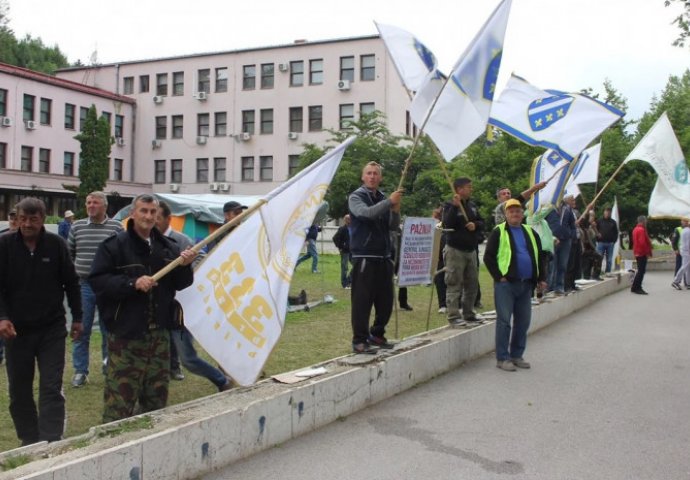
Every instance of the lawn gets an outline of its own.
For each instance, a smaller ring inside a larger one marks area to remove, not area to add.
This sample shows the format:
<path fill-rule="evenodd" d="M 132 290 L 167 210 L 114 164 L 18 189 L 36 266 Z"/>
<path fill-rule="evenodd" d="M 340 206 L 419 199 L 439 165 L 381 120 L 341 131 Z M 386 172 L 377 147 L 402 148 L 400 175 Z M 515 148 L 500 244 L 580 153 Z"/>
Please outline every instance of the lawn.
<path fill-rule="evenodd" d="M 319 262 L 320 273 L 312 274 L 309 261 L 298 267 L 291 289 L 293 295 L 297 295 L 301 289 L 306 290 L 309 302 L 330 295 L 336 300 L 332 303 L 319 305 L 308 312 L 288 313 L 282 336 L 264 368 L 266 376 L 297 369 L 349 353 L 351 336 L 349 291 L 340 288 L 340 257 L 333 255 L 322 255 Z M 71 365 L 71 349 L 68 344 L 64 382 L 64 391 L 67 403 L 67 437 L 85 433 L 92 426 L 100 424 L 103 407 L 103 377 L 100 371 L 100 334 L 95 328 L 91 342 L 91 373 L 87 386 L 77 389 L 73 388 L 70 383 L 73 372 Z M 429 329 L 446 325 L 445 317 L 437 313 L 438 307 L 434 289 L 425 285 L 408 288 L 409 302 L 414 308 L 412 312 L 396 310 L 392 315 L 387 334 L 388 338 L 404 338 L 426 330 L 430 301 Z M 171 381 L 169 406 L 216 393 L 217 389 L 207 380 L 187 372 L 184 381 Z M 7 377 L 5 368 L 0 368 L 0 451 L 5 451 L 19 446 L 8 408 Z M 490 277 L 482 266 L 480 277 L 482 292 L 482 302 L 487 310 L 493 309 L 493 291 Z M 198 348 L 201 355 L 211 361 L 202 349 Z"/>

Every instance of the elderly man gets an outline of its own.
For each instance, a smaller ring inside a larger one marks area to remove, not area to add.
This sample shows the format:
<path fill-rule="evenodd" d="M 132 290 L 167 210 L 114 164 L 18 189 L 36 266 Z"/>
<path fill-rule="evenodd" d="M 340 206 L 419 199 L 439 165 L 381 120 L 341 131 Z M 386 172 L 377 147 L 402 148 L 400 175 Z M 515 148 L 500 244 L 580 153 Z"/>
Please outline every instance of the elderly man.
<path fill-rule="evenodd" d="M 642 288 L 642 284 L 646 271 L 647 259 L 652 256 L 652 252 L 653 248 L 647 232 L 647 218 L 644 216 L 638 216 L 637 223 L 632 232 L 633 252 L 637 265 L 637 270 L 631 288 L 631 292 L 636 294 L 647 295 L 648 293 Z"/>
<path fill-rule="evenodd" d="M 531 296 L 535 285 L 540 289 L 546 288 L 546 275 L 539 235 L 528 226 L 522 224 L 523 210 L 519 200 L 511 199 L 505 203 L 506 221 L 496 226 L 488 238 L 484 258 L 484 262 L 494 281 L 494 298 L 497 317 L 495 335 L 497 367 L 505 371 L 516 371 L 516 368 L 530 368 L 530 364 L 523 357 L 526 346 L 527 334 L 531 320 Z M 511 333 L 511 316 L 513 321 Z"/>
<path fill-rule="evenodd" d="M 606 207 L 603 212 L 603 217 L 597 223 L 597 230 L 596 249 L 599 254 L 606 257 L 606 266 L 605 273 L 610 273 L 611 271 L 614 259 L 612 257 L 615 245 L 618 241 L 619 231 L 617 223 L 612 217 L 611 219 L 612 210 L 610 207 Z"/>
<path fill-rule="evenodd" d="M 62 380 L 65 363 L 66 318 L 63 303 L 65 294 L 72 314 L 71 337 L 76 340 L 82 331 L 82 316 L 79 280 L 65 243 L 59 236 L 46 231 L 44 227 L 46 212 L 45 204 L 37 198 L 29 197 L 16 204 L 19 230 L 0 236 L 0 337 L 6 341 L 7 371 L 9 390 L 9 408 L 18 438 L 26 445 L 42 441 L 56 441 L 61 439 L 65 428 L 65 399 L 62 393 Z M 38 410 L 33 395 L 35 369 L 37 365 L 39 372 L 38 390 L 39 394 Z"/>

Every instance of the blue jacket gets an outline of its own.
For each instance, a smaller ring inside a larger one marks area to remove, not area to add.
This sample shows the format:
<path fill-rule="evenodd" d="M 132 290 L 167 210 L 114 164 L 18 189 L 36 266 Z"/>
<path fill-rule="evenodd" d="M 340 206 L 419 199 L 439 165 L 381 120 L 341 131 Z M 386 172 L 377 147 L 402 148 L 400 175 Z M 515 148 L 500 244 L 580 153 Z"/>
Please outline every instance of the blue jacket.
<path fill-rule="evenodd" d="M 552 210 L 547 216 L 546 219 L 554 237 L 561 241 L 576 238 L 576 230 L 575 217 L 572 210 L 569 206 L 562 204 L 560 208 Z"/>

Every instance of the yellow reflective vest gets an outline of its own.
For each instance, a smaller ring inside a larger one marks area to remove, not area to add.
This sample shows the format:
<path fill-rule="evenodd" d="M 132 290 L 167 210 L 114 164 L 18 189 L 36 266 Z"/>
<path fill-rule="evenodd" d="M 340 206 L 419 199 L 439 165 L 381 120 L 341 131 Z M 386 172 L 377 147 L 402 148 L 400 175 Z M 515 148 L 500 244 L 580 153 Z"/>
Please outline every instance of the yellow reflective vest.
<path fill-rule="evenodd" d="M 499 270 L 502 276 L 505 276 L 509 270 L 512 257 L 512 250 L 509 235 L 506 229 L 506 221 L 496 226 L 500 231 L 499 244 L 498 248 L 497 261 Z M 533 250 L 536 268 L 536 276 L 539 277 L 539 253 L 535 237 L 531 228 L 521 224 L 522 229 L 526 232 Z"/>

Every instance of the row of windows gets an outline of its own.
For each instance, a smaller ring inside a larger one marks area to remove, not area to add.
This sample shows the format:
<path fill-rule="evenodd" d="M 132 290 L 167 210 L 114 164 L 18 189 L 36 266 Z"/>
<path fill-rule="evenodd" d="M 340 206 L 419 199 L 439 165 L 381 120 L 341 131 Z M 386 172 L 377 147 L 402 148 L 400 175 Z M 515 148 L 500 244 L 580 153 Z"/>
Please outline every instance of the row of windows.
<path fill-rule="evenodd" d="M 260 181 L 273 181 L 273 156 L 242 156 L 241 160 L 241 181 L 245 182 Z M 196 183 L 221 182 L 227 182 L 227 157 L 215 157 L 213 158 L 197 158 L 195 165 Z M 170 183 L 182 183 L 183 173 L 183 159 L 172 159 L 168 160 L 154 160 L 154 183 L 159 184 L 167 183 L 167 177 Z M 288 175 L 292 177 L 299 169 L 299 155 L 288 155 Z M 169 178 L 168 175 L 168 162 L 169 164 Z M 258 157 L 258 166 L 256 162 Z"/>
<path fill-rule="evenodd" d="M 41 148 L 36 149 L 31 146 L 21 146 L 20 166 L 19 170 L 25 172 L 32 172 L 37 171 L 41 173 L 50 173 L 51 159 L 52 153 L 51 149 Z M 70 176 L 74 176 L 77 167 L 75 163 L 75 153 L 66 151 L 63 154 L 63 175 Z M 113 180 L 119 181 L 123 180 L 123 170 L 124 160 L 116 157 L 113 161 Z M 0 169 L 7 169 L 7 144 L 0 142 Z M 34 171 L 35 151 L 38 150 L 38 169 Z"/>
<path fill-rule="evenodd" d="M 289 72 L 289 86 L 294 87 L 303 86 L 308 77 L 308 85 L 322 85 L 324 80 L 324 61 L 321 57 L 307 61 L 299 60 L 277 65 L 280 71 Z M 259 65 L 255 64 L 243 65 L 242 70 L 242 90 L 253 90 L 257 88 L 257 73 L 260 74 L 259 83 L 261 89 L 273 89 L 275 84 L 275 63 L 264 63 Z M 196 92 L 211 93 L 212 83 L 215 93 L 228 92 L 228 67 L 220 67 L 213 69 L 208 68 L 196 70 Z M 159 96 L 184 96 L 185 74 L 184 70 L 170 73 L 159 73 L 155 75 L 155 93 Z M 359 80 L 364 81 L 374 81 L 376 76 L 375 65 L 375 55 L 371 54 L 360 55 Z M 355 56 L 342 56 L 339 61 L 339 80 L 355 81 Z M 135 76 L 125 76 L 123 80 L 123 93 L 128 96 L 135 93 Z M 150 75 L 139 75 L 138 80 L 138 93 L 149 93 L 150 87 Z"/>
<path fill-rule="evenodd" d="M 228 134 L 227 121 L 227 112 L 197 113 L 197 136 L 210 136 L 212 131 L 211 124 L 211 115 L 214 121 L 213 130 L 213 136 L 224 136 Z M 308 131 L 314 132 L 323 130 L 323 106 L 310 106 L 306 108 L 308 113 Z M 289 132 L 304 132 L 304 107 L 290 107 L 288 116 Z M 260 109 L 258 131 L 262 134 L 272 134 L 274 130 L 274 109 Z M 347 129 L 350 123 L 355 120 L 355 104 L 340 104 L 339 109 L 339 121 L 340 129 Z M 256 110 L 243 110 L 241 113 L 242 133 L 256 134 Z M 184 128 L 184 115 L 170 115 L 171 139 L 183 138 Z M 155 139 L 168 139 L 168 116 L 156 116 L 155 121 Z M 373 102 L 359 103 L 359 115 L 371 114 L 376 110 Z"/>

